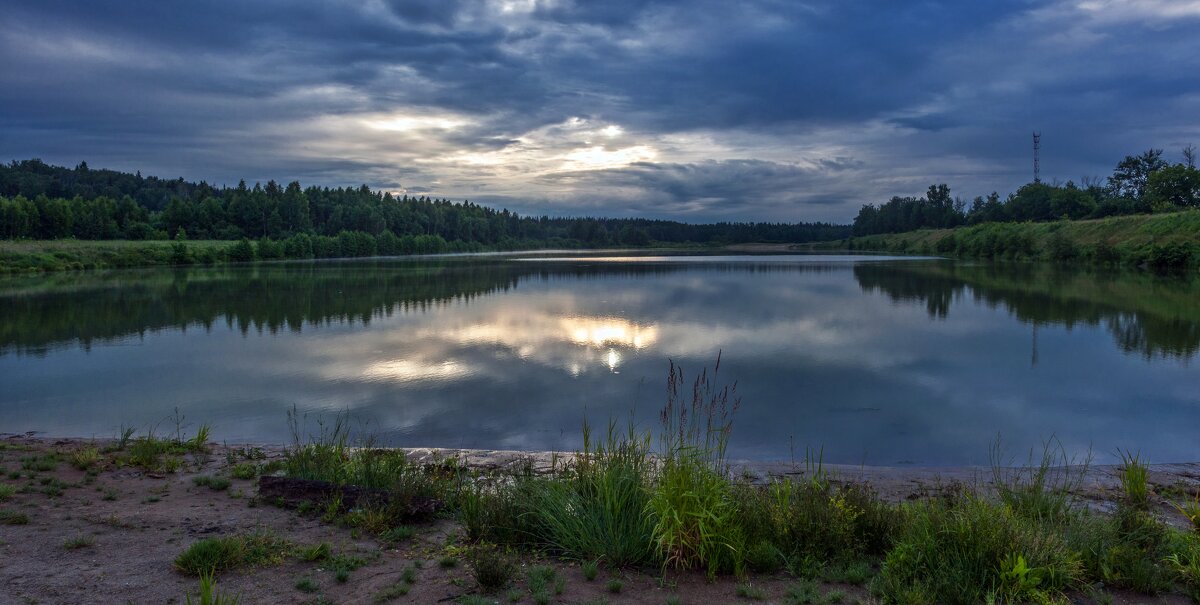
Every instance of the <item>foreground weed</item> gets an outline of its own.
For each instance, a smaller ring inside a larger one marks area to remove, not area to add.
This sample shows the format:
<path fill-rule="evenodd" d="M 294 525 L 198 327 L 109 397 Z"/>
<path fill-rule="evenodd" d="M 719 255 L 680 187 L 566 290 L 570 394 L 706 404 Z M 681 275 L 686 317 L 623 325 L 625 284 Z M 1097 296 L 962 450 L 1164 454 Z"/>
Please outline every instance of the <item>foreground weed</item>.
<path fill-rule="evenodd" d="M 0 525 L 24 525 L 29 523 L 29 518 L 25 513 L 9 510 L 0 510 Z"/>
<path fill-rule="evenodd" d="M 1188 519 L 1191 524 L 1194 531 L 1200 532 L 1200 494 L 1198 494 L 1191 502 L 1173 503 L 1173 505 L 1184 517 Z M 0 500 L 3 500 L 2 494 L 0 494 Z"/>
<path fill-rule="evenodd" d="M 348 581 L 350 573 L 368 564 L 371 558 L 363 555 L 342 553 L 337 555 L 331 556 L 328 560 L 328 566 L 334 572 L 337 582 L 342 583 Z"/>
<path fill-rule="evenodd" d="M 1139 510 L 1146 510 L 1149 506 L 1148 467 L 1141 459 L 1139 454 L 1122 451 L 1119 452 L 1122 462 L 1120 473 L 1120 478 L 1126 502 L 1129 506 Z"/>
<path fill-rule="evenodd" d="M 736 591 L 737 597 L 753 600 L 763 600 L 766 596 L 765 591 L 749 583 L 738 584 Z"/>
<path fill-rule="evenodd" d="M 1011 464 L 1003 465 L 999 440 L 992 446 L 990 454 L 992 466 L 993 482 L 1000 500 L 1022 516 L 1040 521 L 1055 522 L 1064 520 L 1070 513 L 1074 502 L 1070 494 L 1081 487 L 1090 463 L 1090 457 L 1078 461 L 1069 456 L 1061 442 L 1051 440 L 1044 443 L 1040 459 L 1036 459 L 1031 451 L 1028 463 L 1021 467 L 1013 468 Z"/>
<path fill-rule="evenodd" d="M 710 578 L 721 572 L 741 572 L 744 561 L 745 542 L 733 486 L 729 480 L 725 453 L 732 426 L 732 415 L 740 405 L 735 386 L 719 386 L 717 382 L 721 361 L 719 356 L 711 373 L 705 368 L 692 384 L 690 405 L 683 400 L 684 381 L 682 369 L 671 363 L 668 379 L 668 400 L 660 415 L 661 423 L 662 459 L 660 473 L 646 508 L 656 521 L 652 533 L 657 552 L 664 565 L 680 568 L 705 568 Z"/>
<path fill-rule="evenodd" d="M 886 556 L 875 586 L 886 600 L 900 602 L 975 603 L 998 599 L 1007 602 L 1055 600 L 1083 577 L 1082 563 L 1076 551 L 1068 546 L 1060 534 L 1021 516 L 1009 506 L 993 503 L 970 493 L 949 501 L 944 499 L 918 503 L 910 509 L 907 522 L 901 530 L 894 548 Z"/>
<path fill-rule="evenodd" d="M 608 581 L 606 585 L 606 589 L 611 593 L 618 594 L 623 590 L 624 584 L 621 580 L 614 578 Z"/>
<path fill-rule="evenodd" d="M 301 547 L 297 552 L 297 556 L 302 560 L 310 562 L 322 561 L 328 559 L 331 554 L 331 547 L 329 543 L 325 542 L 316 544 L 305 547 Z"/>
<path fill-rule="evenodd" d="M 41 455 L 25 456 L 21 458 L 21 469 L 34 472 L 47 472 L 55 470 L 58 465 L 58 457 L 54 454 L 49 454 L 45 455 Z"/>
<path fill-rule="evenodd" d="M 94 536 L 88 535 L 80 535 L 68 539 L 63 543 L 63 547 L 69 550 L 73 550 L 90 547 L 95 544 L 95 540 Z"/>
<path fill-rule="evenodd" d="M 590 582 L 596 580 L 598 573 L 598 561 L 585 561 L 581 566 L 581 570 L 585 579 Z"/>
<path fill-rule="evenodd" d="M 292 550 L 290 544 L 284 539 L 265 533 L 256 533 L 219 538 L 207 538 L 195 542 L 175 559 L 174 564 L 177 569 L 184 573 L 198 576 L 207 572 L 217 573 L 222 571 L 239 567 L 275 564 L 282 562 L 286 554 Z"/>
<path fill-rule="evenodd" d="M 193 477 L 193 484 L 199 487 L 207 487 L 215 491 L 222 491 L 228 489 L 232 482 L 227 478 L 202 475 Z"/>
<path fill-rule="evenodd" d="M 535 593 L 545 592 L 549 586 L 555 579 L 557 574 L 554 568 L 549 566 L 540 565 L 530 568 L 527 574 L 527 582 L 530 592 Z"/>
<path fill-rule="evenodd" d="M 373 596 L 373 603 L 386 603 L 407 595 L 411 588 L 410 584 L 403 582 L 399 582 L 386 588 Z"/>
<path fill-rule="evenodd" d="M 498 605 L 498 602 L 479 595 L 464 595 L 457 600 L 460 605 Z"/>
<path fill-rule="evenodd" d="M 70 456 L 70 463 L 76 468 L 84 471 L 88 470 L 100 462 L 102 458 L 98 449 L 94 447 L 89 447 L 73 452 Z"/>
<path fill-rule="evenodd" d="M 784 602 L 788 605 L 805 605 L 819 602 L 821 598 L 820 592 L 817 583 L 811 580 L 805 580 L 795 584 L 788 588 L 785 594 Z"/>
<path fill-rule="evenodd" d="M 382 532 L 379 536 L 380 540 L 390 545 L 409 540 L 414 537 L 416 532 L 412 527 L 406 526 L 396 526 Z"/>
<path fill-rule="evenodd" d="M 318 591 L 320 587 L 318 583 L 313 579 L 309 577 L 304 577 L 297 581 L 295 588 L 303 592 L 309 593 L 313 593 Z"/>
<path fill-rule="evenodd" d="M 186 605 L 238 605 L 240 599 L 240 595 L 230 597 L 219 593 L 217 589 L 213 572 L 206 572 L 200 575 L 200 591 L 195 602 L 189 593 L 185 598 Z"/>
<path fill-rule="evenodd" d="M 254 479 L 259 474 L 259 469 L 256 464 L 248 462 L 240 463 L 233 466 L 230 472 L 235 479 L 246 480 Z"/>
<path fill-rule="evenodd" d="M 561 476 L 550 479 L 534 479 L 524 484 L 521 494 L 529 510 L 529 516 L 538 532 L 553 549 L 571 558 L 584 560 L 602 558 L 611 566 L 635 565 L 649 560 L 653 554 L 653 519 L 645 513 L 649 500 L 648 486 L 650 475 L 649 435 L 639 435 L 631 422 L 626 432 L 619 433 L 611 422 L 605 439 L 594 441 L 590 426 L 585 422 L 583 428 L 584 448 Z"/>
<path fill-rule="evenodd" d="M 509 585 L 515 572 L 516 565 L 511 557 L 494 545 L 480 544 L 466 551 L 466 559 L 479 586 L 488 591 L 500 589 Z"/>
<path fill-rule="evenodd" d="M 0 502 L 9 500 L 14 496 L 16 492 L 16 488 L 14 486 L 7 484 L 0 484 Z"/>

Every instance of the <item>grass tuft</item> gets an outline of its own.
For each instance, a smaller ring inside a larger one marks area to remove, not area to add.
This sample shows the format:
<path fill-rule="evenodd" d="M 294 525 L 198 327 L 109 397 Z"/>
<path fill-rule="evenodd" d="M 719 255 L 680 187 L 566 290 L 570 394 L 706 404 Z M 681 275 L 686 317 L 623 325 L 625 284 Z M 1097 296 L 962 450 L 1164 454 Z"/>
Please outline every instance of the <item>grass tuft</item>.
<path fill-rule="evenodd" d="M 737 597 L 753 600 L 762 600 L 766 598 L 766 594 L 764 590 L 748 582 L 737 585 L 736 591 Z"/>
<path fill-rule="evenodd" d="M 290 545 L 286 540 L 267 533 L 255 533 L 227 537 L 202 539 L 192 544 L 174 560 L 174 564 L 177 569 L 186 574 L 200 576 L 205 573 L 216 573 L 235 568 L 281 563 L 287 553 L 292 550 Z"/>
<path fill-rule="evenodd" d="M 466 551 L 466 559 L 479 586 L 485 590 L 497 590 L 508 586 L 512 581 L 516 566 L 512 558 L 505 552 L 493 545 L 480 544 Z"/>
<path fill-rule="evenodd" d="M 200 591 L 196 601 L 193 602 L 192 597 L 189 593 L 185 598 L 186 605 L 226 605 L 238 605 L 240 599 L 240 595 L 231 597 L 218 592 L 213 574 L 209 572 L 200 575 Z"/>
<path fill-rule="evenodd" d="M 25 513 L 9 510 L 0 510 L 0 525 L 24 525 L 29 523 L 29 518 Z"/>
<path fill-rule="evenodd" d="M 95 544 L 95 537 L 90 535 L 84 535 L 82 534 L 68 539 L 64 541 L 63 546 L 65 549 L 74 550 L 91 547 Z"/>
<path fill-rule="evenodd" d="M 231 481 L 227 478 L 203 475 L 193 477 L 193 484 L 199 487 L 207 487 L 215 491 L 221 491 L 226 490 L 231 486 Z"/>

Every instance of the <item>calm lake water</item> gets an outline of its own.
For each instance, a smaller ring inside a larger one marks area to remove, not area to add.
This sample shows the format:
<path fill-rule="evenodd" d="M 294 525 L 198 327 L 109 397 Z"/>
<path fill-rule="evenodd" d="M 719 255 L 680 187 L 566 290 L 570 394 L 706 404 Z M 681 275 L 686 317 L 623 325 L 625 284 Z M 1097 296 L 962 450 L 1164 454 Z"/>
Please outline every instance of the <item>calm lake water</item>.
<path fill-rule="evenodd" d="M 1118 448 L 1140 451 L 1153 462 L 1200 461 L 1200 280 L 1127 273 L 1071 272 L 1046 267 L 861 256 L 625 256 L 570 253 L 272 264 L 247 267 L 68 274 L 0 280 L 0 432 L 41 431 L 51 435 L 112 437 L 125 425 L 173 432 L 176 408 L 190 425 L 210 423 L 218 441 L 283 443 L 289 440 L 286 412 L 294 407 L 314 422 L 347 411 L 355 427 L 389 445 L 544 450 L 578 448 L 583 417 L 598 425 L 633 414 L 646 429 L 656 428 L 670 359 L 690 378 L 723 353 L 719 379 L 736 383 L 743 402 L 736 415 L 730 455 L 737 458 L 782 459 L 821 447 L 827 462 L 896 465 L 986 464 L 996 437 L 1016 456 L 1054 436 L 1072 453 L 1094 452 L 1097 461 L 1112 461 Z"/>

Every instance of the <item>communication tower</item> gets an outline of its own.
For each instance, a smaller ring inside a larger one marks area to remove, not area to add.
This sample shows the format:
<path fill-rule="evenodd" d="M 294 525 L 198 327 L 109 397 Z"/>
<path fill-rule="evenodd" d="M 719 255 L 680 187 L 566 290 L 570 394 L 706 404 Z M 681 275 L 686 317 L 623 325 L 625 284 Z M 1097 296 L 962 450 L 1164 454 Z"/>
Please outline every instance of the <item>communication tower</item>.
<path fill-rule="evenodd" d="M 1040 132 L 1033 132 L 1033 157 L 1034 179 L 1034 183 L 1040 183 Z"/>

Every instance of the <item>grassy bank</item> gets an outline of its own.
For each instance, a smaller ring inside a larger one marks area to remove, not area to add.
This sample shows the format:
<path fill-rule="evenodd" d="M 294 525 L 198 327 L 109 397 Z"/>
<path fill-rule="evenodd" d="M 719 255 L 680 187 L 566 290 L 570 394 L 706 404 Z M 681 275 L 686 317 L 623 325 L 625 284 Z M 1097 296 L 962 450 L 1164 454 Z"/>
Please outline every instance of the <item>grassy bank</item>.
<path fill-rule="evenodd" d="M 92 269 L 102 269 L 175 265 L 181 260 L 175 242 L 161 241 L 16 240 L 0 240 L 0 274 L 32 273 Z M 228 249 L 235 242 L 208 240 L 181 242 L 187 263 L 214 264 L 228 262 Z"/>
<path fill-rule="evenodd" d="M 1173 213 L 1112 217 L 1103 219 L 1036 223 L 986 223 L 975 226 L 856 237 L 835 242 L 825 242 L 811 247 L 816 250 L 844 249 L 896 253 L 925 254 L 967 258 L 1050 261 L 1060 263 L 1142 266 L 1161 269 L 1193 269 L 1200 265 L 1200 210 Z"/>

